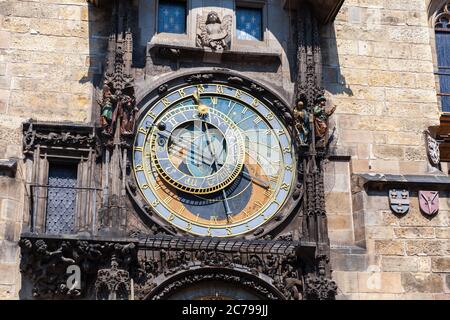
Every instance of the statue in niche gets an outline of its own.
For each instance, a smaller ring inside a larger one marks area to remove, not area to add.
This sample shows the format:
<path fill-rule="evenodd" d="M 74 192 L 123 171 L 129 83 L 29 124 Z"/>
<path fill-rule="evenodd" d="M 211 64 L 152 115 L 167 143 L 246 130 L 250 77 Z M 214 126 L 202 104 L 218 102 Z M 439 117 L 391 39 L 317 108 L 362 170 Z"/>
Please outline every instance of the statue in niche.
<path fill-rule="evenodd" d="M 138 110 L 134 96 L 134 93 L 125 91 L 120 100 L 118 104 L 117 112 L 118 111 L 117 116 L 121 118 L 120 131 L 121 135 L 133 135 L 134 128 L 135 124 L 135 116 Z M 130 90 L 133 91 L 132 87 Z"/>
<path fill-rule="evenodd" d="M 211 49 L 215 51 L 221 51 L 230 49 L 231 41 L 231 37 L 232 17 L 229 15 L 224 16 L 221 21 L 217 12 L 212 11 L 207 14 L 206 18 L 203 16 L 198 15 L 197 22 L 197 46 L 205 48 L 206 47 Z"/>
<path fill-rule="evenodd" d="M 105 135 L 112 135 L 112 127 L 114 107 L 117 100 L 117 96 L 113 94 L 109 86 L 105 84 L 102 91 L 103 95 L 102 94 L 102 99 L 97 101 L 101 108 L 101 120 L 100 118 L 102 128 Z"/>
<path fill-rule="evenodd" d="M 336 109 L 336 106 L 331 104 L 332 103 L 327 103 L 327 99 L 323 96 L 321 96 L 316 100 L 316 104 L 313 111 L 314 117 L 314 125 L 316 140 L 318 142 L 322 142 L 326 139 L 328 132 L 329 127 L 328 123 L 328 119 L 332 116 Z"/>

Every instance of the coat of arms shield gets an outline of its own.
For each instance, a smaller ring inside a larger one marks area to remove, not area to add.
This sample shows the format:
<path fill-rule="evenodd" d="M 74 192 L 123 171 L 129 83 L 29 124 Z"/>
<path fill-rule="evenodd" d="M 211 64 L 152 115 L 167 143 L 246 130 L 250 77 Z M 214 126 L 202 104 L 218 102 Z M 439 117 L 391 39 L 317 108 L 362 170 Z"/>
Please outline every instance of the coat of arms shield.
<path fill-rule="evenodd" d="M 410 205 L 409 195 L 409 191 L 407 190 L 398 190 L 394 189 L 389 191 L 389 201 L 391 210 L 395 213 L 400 214 L 404 214 L 408 212 Z"/>
<path fill-rule="evenodd" d="M 421 211 L 425 214 L 432 216 L 438 213 L 439 209 L 439 192 L 437 191 L 419 191 L 419 203 Z"/>

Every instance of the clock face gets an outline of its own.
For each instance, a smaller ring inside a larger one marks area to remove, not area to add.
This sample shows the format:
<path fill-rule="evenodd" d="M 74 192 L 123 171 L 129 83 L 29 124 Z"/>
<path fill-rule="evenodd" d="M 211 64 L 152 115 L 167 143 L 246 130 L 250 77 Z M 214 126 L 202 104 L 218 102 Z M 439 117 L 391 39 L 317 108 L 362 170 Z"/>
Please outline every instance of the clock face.
<path fill-rule="evenodd" d="M 230 86 L 212 83 L 208 84 L 186 86 L 170 93 L 146 109 L 138 128 L 133 150 L 133 162 L 136 179 L 143 196 L 155 212 L 168 222 L 182 230 L 196 235 L 216 237 L 230 237 L 247 233 L 257 229 L 276 215 L 289 197 L 292 186 L 296 180 L 296 166 L 293 147 L 288 131 L 281 120 L 263 103 L 248 93 Z"/>

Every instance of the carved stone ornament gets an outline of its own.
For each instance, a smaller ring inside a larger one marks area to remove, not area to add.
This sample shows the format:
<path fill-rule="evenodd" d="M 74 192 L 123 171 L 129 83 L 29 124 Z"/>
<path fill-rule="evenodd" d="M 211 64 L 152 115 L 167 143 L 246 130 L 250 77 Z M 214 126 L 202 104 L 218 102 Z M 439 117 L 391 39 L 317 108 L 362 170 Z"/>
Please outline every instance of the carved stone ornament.
<path fill-rule="evenodd" d="M 89 281 L 94 281 L 97 275 L 97 271 L 102 267 L 108 267 L 104 265 L 106 261 L 111 261 L 113 254 L 115 258 L 114 266 L 125 269 L 137 262 L 137 252 L 135 243 L 100 242 L 76 240 L 48 239 L 22 238 L 19 243 L 22 257 L 20 267 L 20 271 L 31 280 L 32 286 L 32 295 L 37 298 L 64 298 L 82 296 L 86 293 L 86 289 L 89 285 Z M 81 289 L 72 289 L 67 284 L 68 277 L 67 268 L 72 265 L 79 266 L 81 273 Z"/>
<path fill-rule="evenodd" d="M 102 269 L 98 271 L 96 283 L 95 282 L 96 296 L 97 300 L 128 300 L 129 296 L 130 288 L 130 276 L 128 271 L 119 268 L 119 265 L 114 255 L 111 262 L 111 267 L 107 269 Z"/>
<path fill-rule="evenodd" d="M 439 212 L 439 192 L 437 191 L 419 191 L 419 203 L 421 211 L 425 214 L 429 216 L 433 216 Z"/>
<path fill-rule="evenodd" d="M 409 192 L 408 190 L 400 190 L 394 189 L 389 191 L 389 199 L 390 207 L 393 212 L 397 214 L 404 214 L 408 212 L 410 207 L 410 203 Z"/>
<path fill-rule="evenodd" d="M 317 274 L 310 274 L 305 277 L 305 298 L 309 300 L 334 300 L 337 294 L 337 283 L 326 276 L 326 268 L 329 263 L 329 256 L 322 254 L 317 257 L 318 266 L 318 270 Z"/>
<path fill-rule="evenodd" d="M 202 15 L 197 16 L 197 47 L 209 48 L 214 51 L 222 51 L 230 49 L 231 41 L 231 37 L 232 17 L 229 15 L 224 16 L 221 20 L 217 12 L 211 11 L 206 16 Z"/>
<path fill-rule="evenodd" d="M 438 166 L 440 162 L 440 153 L 439 144 L 436 139 L 434 139 L 428 131 L 425 132 L 426 140 L 427 153 L 430 163 L 434 166 Z"/>

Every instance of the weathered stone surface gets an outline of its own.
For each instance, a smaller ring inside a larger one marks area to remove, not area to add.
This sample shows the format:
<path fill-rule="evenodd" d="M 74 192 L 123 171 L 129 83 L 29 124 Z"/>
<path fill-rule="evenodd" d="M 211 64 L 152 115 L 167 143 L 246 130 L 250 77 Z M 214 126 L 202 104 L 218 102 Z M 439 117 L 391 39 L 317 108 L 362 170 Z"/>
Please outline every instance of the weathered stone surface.
<path fill-rule="evenodd" d="M 411 239 L 430 238 L 434 238 L 435 236 L 435 229 L 433 228 L 428 227 L 423 228 L 417 227 L 410 227 L 412 228 L 406 227 L 408 228 L 394 228 L 394 233 L 397 238 Z"/>
<path fill-rule="evenodd" d="M 440 256 L 445 254 L 447 246 L 446 240 L 408 240 L 406 243 L 406 251 L 407 255 L 432 256 Z"/>
<path fill-rule="evenodd" d="M 438 293 L 442 292 L 443 288 L 443 284 L 442 277 L 436 274 L 416 273 L 402 273 L 401 278 L 401 282 L 406 292 L 415 292 L 434 293 Z"/>
<path fill-rule="evenodd" d="M 444 257 L 434 258 L 435 257 L 431 258 L 432 266 L 432 270 L 433 272 L 437 272 L 450 273 L 450 257 Z"/>
<path fill-rule="evenodd" d="M 375 250 L 377 254 L 386 255 L 398 255 L 400 256 L 405 255 L 405 243 L 404 241 L 392 240 L 376 240 L 375 243 Z"/>

